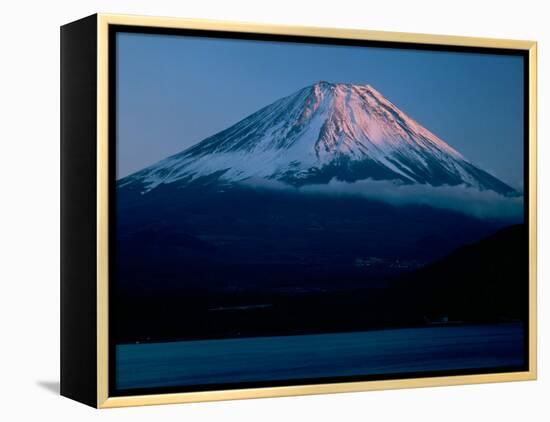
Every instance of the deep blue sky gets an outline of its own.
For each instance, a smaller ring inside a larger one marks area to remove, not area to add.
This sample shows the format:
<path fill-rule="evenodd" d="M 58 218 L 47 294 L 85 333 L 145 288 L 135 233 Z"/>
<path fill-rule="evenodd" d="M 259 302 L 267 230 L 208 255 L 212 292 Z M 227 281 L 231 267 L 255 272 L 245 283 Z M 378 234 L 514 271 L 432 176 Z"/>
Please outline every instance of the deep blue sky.
<path fill-rule="evenodd" d="M 523 101 L 523 66 L 521 57 L 406 50 L 214 39 L 144 34 L 117 34 L 117 99 L 117 179 L 178 152 L 227 127 L 268 104 L 320 80 L 361 84 L 370 84 L 402 110 L 448 143 L 476 164 L 517 188 L 522 186 Z"/>

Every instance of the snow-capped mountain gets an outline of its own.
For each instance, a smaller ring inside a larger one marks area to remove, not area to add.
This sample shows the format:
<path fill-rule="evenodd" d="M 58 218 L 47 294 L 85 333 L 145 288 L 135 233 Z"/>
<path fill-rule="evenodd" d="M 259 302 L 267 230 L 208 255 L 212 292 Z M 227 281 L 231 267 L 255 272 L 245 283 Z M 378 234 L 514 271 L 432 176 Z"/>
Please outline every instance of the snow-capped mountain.
<path fill-rule="evenodd" d="M 238 182 L 253 178 L 261 178 L 280 181 L 295 186 L 326 183 L 333 179 L 350 182 L 363 179 L 392 180 L 405 184 L 452 185 L 464 185 L 481 190 L 492 190 L 502 194 L 515 194 L 514 189 L 470 162 L 456 150 L 404 113 L 370 85 L 338 84 L 319 82 L 270 104 L 228 128 L 179 153 L 118 181 L 118 187 L 139 184 L 141 192 L 147 192 L 162 184 L 177 182 L 184 183 L 198 180 L 202 177 L 215 178 L 224 183 Z"/>

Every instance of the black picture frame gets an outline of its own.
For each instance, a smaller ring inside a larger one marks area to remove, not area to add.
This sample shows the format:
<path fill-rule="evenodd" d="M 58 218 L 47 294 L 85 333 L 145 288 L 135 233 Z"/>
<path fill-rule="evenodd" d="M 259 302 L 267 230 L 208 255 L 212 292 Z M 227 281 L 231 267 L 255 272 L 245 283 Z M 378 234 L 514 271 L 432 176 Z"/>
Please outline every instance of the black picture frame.
<path fill-rule="evenodd" d="M 62 27 L 61 34 L 61 394 L 94 407 L 106 407 L 123 405 L 279 395 L 273 388 L 284 387 L 288 395 L 330 391 L 348 391 L 337 386 L 348 384 L 350 389 L 391 388 L 392 383 L 408 380 L 403 386 L 438 385 L 496 380 L 534 379 L 536 375 L 534 290 L 535 285 L 534 262 L 537 253 L 533 248 L 536 229 L 535 213 L 536 209 L 534 171 L 535 111 L 536 42 L 491 42 L 481 39 L 475 41 L 457 38 L 439 38 L 405 37 L 388 34 L 375 36 L 366 32 L 359 37 L 350 32 L 324 36 L 321 29 L 314 36 L 305 31 L 272 31 L 268 28 L 237 27 L 233 29 L 213 24 L 192 25 L 185 21 L 176 23 L 154 19 L 93 15 Z M 525 358 L 522 366 L 475 369 L 397 373 L 382 375 L 350 376 L 186 386 L 179 386 L 118 390 L 115 381 L 115 343 L 108 333 L 114 333 L 113 320 L 107 316 L 116 314 L 114 297 L 116 242 L 114 230 L 108 230 L 109 223 L 116 220 L 116 120 L 116 34 L 121 32 L 264 41 L 372 47 L 521 56 L 524 64 L 524 220 L 527 226 L 523 258 L 526 282 L 522 300 L 525 304 Z M 107 111 L 107 163 L 98 147 L 102 135 L 100 120 L 105 107 Z M 102 276 L 99 263 L 105 251 L 108 255 L 106 270 L 109 283 L 97 282 Z M 108 236 L 102 249 L 99 239 L 105 224 Z M 108 197 L 107 215 L 102 215 L 103 197 Z M 108 98 L 101 96 L 104 83 Z M 103 65 L 108 77 L 100 72 Z M 108 291 L 100 294 L 106 284 Z"/>

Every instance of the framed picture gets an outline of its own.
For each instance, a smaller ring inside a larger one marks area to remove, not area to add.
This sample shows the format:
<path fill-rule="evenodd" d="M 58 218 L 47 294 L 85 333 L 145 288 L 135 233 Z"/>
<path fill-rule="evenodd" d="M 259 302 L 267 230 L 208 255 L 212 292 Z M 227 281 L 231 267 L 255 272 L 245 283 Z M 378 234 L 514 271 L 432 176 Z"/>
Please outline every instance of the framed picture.
<path fill-rule="evenodd" d="M 318 28 L 270 26 L 164 18 L 94 15 L 61 27 L 61 189 L 61 394 L 95 407 L 107 407 L 536 379 L 536 42 Z"/>

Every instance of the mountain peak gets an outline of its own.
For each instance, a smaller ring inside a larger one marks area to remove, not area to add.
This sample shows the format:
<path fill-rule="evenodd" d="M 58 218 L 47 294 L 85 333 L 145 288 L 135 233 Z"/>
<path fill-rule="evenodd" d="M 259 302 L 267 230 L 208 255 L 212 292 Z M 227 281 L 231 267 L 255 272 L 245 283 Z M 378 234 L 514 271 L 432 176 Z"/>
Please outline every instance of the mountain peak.
<path fill-rule="evenodd" d="M 206 177 L 215 177 L 226 182 L 238 182 L 251 178 L 262 178 L 276 180 L 296 186 L 315 183 L 327 183 L 333 179 L 351 182 L 362 179 L 393 180 L 408 184 L 417 183 L 435 186 L 448 185 L 468 185 L 482 190 L 489 189 L 506 194 L 515 192 L 512 188 L 472 164 L 453 148 L 407 115 L 370 85 L 319 81 L 261 109 L 230 127 L 177 154 L 120 181 L 122 183 L 140 182 L 147 192 L 160 184 Z"/>
<path fill-rule="evenodd" d="M 324 80 L 320 80 L 312 85 L 312 87 L 326 87 L 333 86 L 334 84 Z"/>
<path fill-rule="evenodd" d="M 311 86 L 332 87 L 358 87 L 371 88 L 373 87 L 369 84 L 358 84 L 346 82 L 332 82 L 324 80 L 320 80 L 311 85 Z"/>
<path fill-rule="evenodd" d="M 338 88 L 342 90 L 361 90 L 370 91 L 379 95 L 382 95 L 377 91 L 376 91 L 372 85 L 368 84 L 358 84 L 342 82 L 331 82 L 324 80 L 320 80 L 310 86 L 312 89 L 317 88 L 325 89 L 327 88 L 334 89 Z"/>

